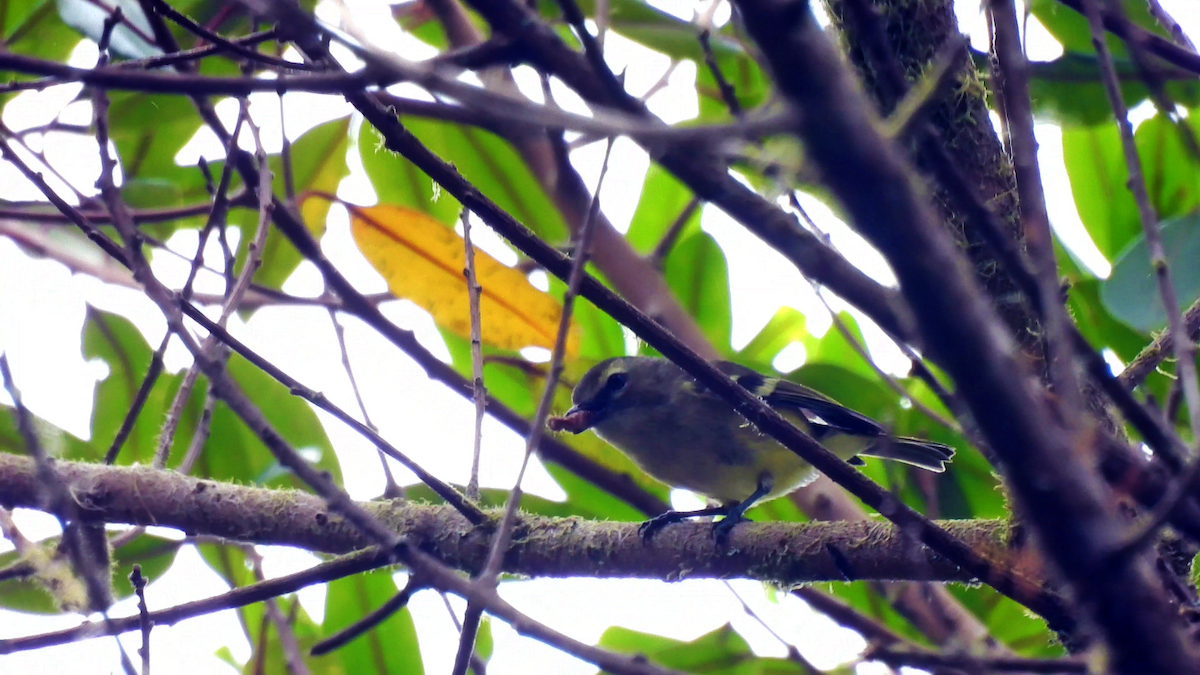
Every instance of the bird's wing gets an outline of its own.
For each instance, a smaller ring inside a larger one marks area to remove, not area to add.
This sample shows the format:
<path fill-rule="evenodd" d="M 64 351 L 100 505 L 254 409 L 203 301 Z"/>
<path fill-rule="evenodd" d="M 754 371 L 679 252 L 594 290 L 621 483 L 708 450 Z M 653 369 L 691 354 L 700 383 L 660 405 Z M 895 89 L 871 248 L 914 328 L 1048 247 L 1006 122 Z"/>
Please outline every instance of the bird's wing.
<path fill-rule="evenodd" d="M 762 398 L 771 406 L 782 411 L 791 409 L 801 413 L 812 422 L 819 422 L 835 430 L 854 435 L 875 436 L 886 434 L 886 430 L 875 421 L 842 405 L 817 391 L 787 380 L 765 376 L 741 365 L 728 362 L 717 363 L 718 368 L 734 379 L 744 387 Z M 819 420 L 812 420 L 815 415 Z"/>

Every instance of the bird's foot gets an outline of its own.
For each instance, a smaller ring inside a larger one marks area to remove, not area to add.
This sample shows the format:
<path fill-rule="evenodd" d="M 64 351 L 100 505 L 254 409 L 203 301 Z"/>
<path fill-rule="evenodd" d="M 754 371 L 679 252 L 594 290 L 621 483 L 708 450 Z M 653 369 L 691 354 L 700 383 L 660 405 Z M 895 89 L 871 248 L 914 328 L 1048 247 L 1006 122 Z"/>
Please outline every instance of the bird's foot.
<path fill-rule="evenodd" d="M 659 531 L 668 525 L 686 520 L 694 515 L 690 512 L 680 512 L 671 510 L 654 517 L 639 526 L 638 531 L 643 541 L 647 542 Z"/>
<path fill-rule="evenodd" d="M 686 512 L 674 511 L 667 511 L 641 524 L 639 528 L 639 534 L 643 540 L 648 542 L 657 532 L 668 525 L 699 517 L 720 515 L 725 517 L 713 525 L 712 533 L 719 546 L 727 541 L 730 530 L 738 523 L 747 520 L 740 512 L 732 511 L 729 507 L 721 506 Z"/>
<path fill-rule="evenodd" d="M 729 537 L 735 527 L 739 524 L 745 522 L 752 522 L 747 518 L 739 513 L 726 515 L 724 518 L 714 523 L 712 529 L 712 535 L 718 547 L 724 547 L 728 542 Z"/>

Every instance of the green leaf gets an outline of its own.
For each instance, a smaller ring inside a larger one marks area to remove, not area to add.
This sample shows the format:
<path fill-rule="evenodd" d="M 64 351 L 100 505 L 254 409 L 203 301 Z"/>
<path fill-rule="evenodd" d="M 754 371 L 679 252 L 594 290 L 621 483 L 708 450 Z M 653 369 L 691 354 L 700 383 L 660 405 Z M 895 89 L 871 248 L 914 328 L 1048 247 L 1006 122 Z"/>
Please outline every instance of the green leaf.
<path fill-rule="evenodd" d="M 112 553 L 111 581 L 114 600 L 118 601 L 132 595 L 134 589 L 128 578 L 134 564 L 140 565 L 144 576 L 152 582 L 163 574 L 173 563 L 181 542 L 143 533 Z M 0 608 L 42 614 L 57 614 L 61 611 L 49 593 L 31 577 L 0 580 Z M 52 556 L 60 543 L 60 537 L 56 536 L 36 543 L 47 556 Z M 20 556 L 15 550 L 0 554 L 0 569 L 6 568 L 20 560 Z"/>
<path fill-rule="evenodd" d="M 150 367 L 153 351 L 135 326 L 123 317 L 89 307 L 84 327 L 82 343 L 85 358 L 100 358 L 109 367 L 109 375 L 95 386 L 95 401 L 92 418 L 92 442 L 88 453 L 70 459 L 98 461 L 103 458 L 126 418 Z M 162 372 L 156 380 L 118 456 L 117 464 L 152 463 L 165 416 L 175 397 L 184 376 Z M 171 448 L 172 467 L 182 460 L 183 451 L 190 442 L 203 406 L 203 397 L 195 388 L 177 424 Z"/>
<path fill-rule="evenodd" d="M 273 675 L 291 675 L 280 640 L 277 627 L 267 620 L 265 606 L 260 602 L 234 608 L 251 645 L 256 650 L 244 664 L 240 664 L 227 653 L 220 656 L 247 675 L 262 673 Z M 218 574 L 231 588 L 247 586 L 257 581 L 252 564 L 244 550 L 239 545 L 202 543 L 195 546 L 206 564 Z M 319 627 L 308 615 L 293 594 L 275 599 L 284 617 L 292 617 L 290 629 L 302 654 L 306 654 L 323 636 Z M 344 675 L 337 661 L 311 659 L 305 663 L 314 675 Z M 262 669 L 256 669 L 261 661 Z"/>
<path fill-rule="evenodd" d="M 1108 96 L 1102 83 L 1098 59 L 1094 53 L 1088 54 L 1068 51 L 1059 58 L 1048 62 L 1030 62 L 1030 94 L 1036 115 L 1062 125 L 1095 125 L 1112 122 L 1113 115 Z M 1131 59 L 1119 58 L 1114 60 L 1123 100 L 1131 109 L 1149 98 L 1149 90 L 1142 82 Z M 1176 77 L 1169 78 L 1165 85 L 1166 94 L 1172 101 L 1189 107 L 1200 104 L 1200 83 L 1182 73 Z"/>
<path fill-rule="evenodd" d="M 1101 253 L 1110 261 L 1136 234 L 1138 227 L 1136 204 L 1125 186 L 1128 176 L 1127 169 L 1117 129 L 1111 125 L 1082 128 L 1064 128 L 1062 134 L 1064 159 L 1076 207 L 1082 222 Z"/>
<path fill-rule="evenodd" d="M 403 157 L 385 147 L 378 130 L 365 122 L 361 127 L 357 143 L 359 153 L 367 174 L 378 197 L 380 203 L 404 206 L 420 211 L 449 226 L 454 226 L 459 217 L 461 206 L 458 201 L 435 184 L 429 176 Z"/>
<path fill-rule="evenodd" d="M 786 346 L 796 342 L 802 342 L 810 337 L 807 331 L 805 317 L 793 307 L 784 306 L 779 308 L 775 314 L 751 341 L 738 353 L 737 358 L 758 369 L 754 364 L 769 365 Z"/>
<path fill-rule="evenodd" d="M 732 319 L 727 265 L 724 254 L 713 238 L 706 233 L 700 232 L 676 243 L 665 260 L 664 279 L 681 304 L 696 321 L 711 344 L 724 354 L 729 354 Z"/>
<path fill-rule="evenodd" d="M 512 409 L 518 414 L 527 418 L 532 417 L 541 394 L 544 380 L 540 374 L 498 361 L 485 361 L 483 372 L 485 385 L 491 395 Z M 439 330 L 451 356 L 451 362 L 457 372 L 465 377 L 469 381 L 473 380 L 470 346 L 469 341 L 446 330 Z M 496 356 L 519 358 L 515 354 L 490 347 L 484 345 L 482 352 L 485 357 Z"/>
<path fill-rule="evenodd" d="M 253 402 L 271 425 L 293 449 L 297 450 L 317 469 L 328 472 L 335 482 L 340 482 L 341 476 L 337 458 L 318 418 L 307 402 L 291 394 L 288 389 L 237 355 L 232 355 L 226 368 L 242 390 Z M 222 403 L 215 408 L 210 425 L 210 437 L 197 463 L 195 472 L 213 479 L 255 484 L 268 487 L 307 489 L 305 484 L 281 466 L 255 433 Z"/>
<path fill-rule="evenodd" d="M 1062 46 L 1064 50 L 1091 54 L 1095 53 L 1092 43 L 1092 33 L 1086 17 L 1056 0 L 1034 0 L 1028 5 L 1033 15 Z M 1161 29 L 1149 12 L 1147 4 L 1141 0 L 1122 0 L 1121 4 L 1124 14 L 1128 20 L 1145 29 L 1165 37 Z M 1114 57 L 1124 57 L 1128 53 L 1122 41 L 1114 35 L 1106 33 L 1106 42 Z"/>
<path fill-rule="evenodd" d="M 369 631 L 330 654 L 312 659 L 318 663 L 333 661 L 339 663 L 346 673 L 386 673 L 390 675 L 410 674 L 421 675 L 424 669 L 413 620 L 408 608 L 402 608 Z M 327 586 L 325 614 L 322 630 L 327 637 L 355 623 L 393 597 L 398 591 L 390 569 L 381 569 L 329 582 Z"/>
<path fill-rule="evenodd" d="M 292 171 L 296 195 L 312 190 L 335 194 L 340 181 L 348 174 L 346 155 L 349 144 L 348 131 L 350 118 L 344 117 L 316 126 L 295 140 L 291 147 Z M 302 260 L 302 256 L 282 233 L 271 227 L 262 251 L 261 265 L 254 277 L 257 284 L 274 289 L 280 288 Z M 330 205 L 326 199 L 307 199 L 300 207 L 305 225 L 317 240 L 325 233 L 326 218 Z M 231 215 L 230 221 L 239 225 L 242 231 L 237 257 L 242 265 L 247 258 L 248 248 L 253 238 L 259 215 L 257 210 L 243 210 Z M 268 159 L 273 176 L 272 186 L 276 195 L 286 195 L 281 155 L 275 154 Z"/>
<path fill-rule="evenodd" d="M 203 177 L 195 167 L 180 167 L 175 162 L 176 155 L 193 137 L 202 125 L 202 121 L 194 103 L 186 96 L 133 92 L 113 92 L 110 96 L 109 124 L 111 137 L 121 162 L 122 178 L 127 181 L 138 178 L 178 181 L 182 194 L 195 201 L 206 198 Z M 203 59 L 198 74 L 209 76 L 239 76 L 238 65 L 226 59 Z M 172 204 L 156 204 L 167 207 Z"/>
<path fill-rule="evenodd" d="M 575 297 L 573 317 L 581 331 L 580 348 L 579 354 L 581 359 L 597 361 L 616 356 L 624 355 L 625 351 L 624 335 L 620 324 L 610 316 L 597 308 L 589 301 L 581 297 Z"/>
<path fill-rule="evenodd" d="M 949 590 L 963 605 L 983 622 L 991 635 L 1023 657 L 1040 658 L 1060 657 L 1065 655 L 1064 648 L 1050 637 L 1045 622 L 1017 603 L 1001 595 L 993 589 L 984 585 L 966 586 L 950 583 Z"/>
<path fill-rule="evenodd" d="M 806 363 L 813 364 L 819 363 L 838 365 L 871 380 L 878 380 L 878 375 L 865 360 L 836 325 L 831 325 L 827 331 L 820 339 L 809 334 L 804 337 L 804 345 L 806 352 Z M 865 341 L 854 317 L 848 312 L 842 311 L 838 316 L 857 345 L 865 348 Z"/>
<path fill-rule="evenodd" d="M 0 4 L 0 29 L 5 49 L 11 53 L 60 62 L 64 62 L 80 41 L 79 35 L 62 21 L 58 13 L 55 0 L 10 0 Z M 0 76 L 0 83 L 5 84 L 36 79 L 36 76 L 26 75 L 13 70 L 6 70 Z M 14 93 L 0 94 L 0 102 L 6 102 L 15 97 Z"/>
<path fill-rule="evenodd" d="M 706 675 L 749 675 L 757 673 L 785 674 L 790 673 L 802 674 L 808 672 L 803 665 L 785 659 L 762 657 L 755 655 L 745 640 L 731 626 L 726 625 L 691 641 L 682 641 L 619 627 L 611 627 L 602 634 L 598 646 L 624 653 L 641 655 L 662 666 L 691 673 L 702 673 Z"/>
<path fill-rule="evenodd" d="M 1067 305 L 1072 317 L 1082 333 L 1092 346 L 1098 349 L 1111 349 L 1121 360 L 1128 362 L 1138 355 L 1144 347 L 1149 344 L 1150 338 L 1146 333 L 1133 330 L 1110 314 L 1105 304 L 1101 299 L 1102 280 L 1088 279 L 1072 283 Z M 1157 289 L 1154 289 L 1155 299 L 1157 301 Z"/>
<path fill-rule="evenodd" d="M 568 229 L 559 210 L 530 170 L 519 153 L 505 139 L 480 129 L 442 122 L 405 117 L 401 120 L 412 133 L 440 157 L 453 164 L 460 173 L 492 201 L 546 241 L 558 243 L 567 239 Z"/>
<path fill-rule="evenodd" d="M 772 82 L 755 60 L 746 57 L 745 53 L 715 53 L 717 65 L 722 76 L 731 87 L 742 111 L 752 110 L 766 103 L 772 91 Z M 727 103 L 721 94 L 715 76 L 709 66 L 702 60 L 697 62 L 696 90 L 699 97 L 700 114 L 697 121 L 708 122 L 727 121 L 733 117 Z"/>
<path fill-rule="evenodd" d="M 1113 126 L 1063 129 L 1063 147 L 1066 166 L 1076 206 L 1083 223 L 1102 254 L 1111 262 L 1140 234 L 1141 227 L 1135 202 L 1127 187 L 1129 176 L 1118 133 Z M 1196 167 L 1172 123 L 1160 115 L 1140 124 L 1135 135 L 1135 141 L 1152 207 L 1163 220 L 1188 213 L 1200 207 L 1200 188 L 1194 181 Z M 1194 129 L 1200 129 L 1200 125 L 1190 117 L 1187 122 Z"/>
<path fill-rule="evenodd" d="M 652 164 L 647 172 L 639 200 L 625 238 L 638 253 L 647 254 L 654 250 L 664 236 L 692 199 L 692 191 L 658 164 Z M 699 231 L 701 209 L 697 208 L 676 237 L 676 241 L 680 241 Z"/>
<path fill-rule="evenodd" d="M 97 455 L 91 444 L 82 440 L 33 414 L 32 423 L 39 443 L 44 451 L 51 457 L 70 459 L 93 458 Z M 15 408 L 0 404 L 0 451 L 27 456 L 28 451 L 18 428 Z"/>
<path fill-rule="evenodd" d="M 492 623 L 490 617 L 484 616 L 481 620 L 477 632 L 475 644 L 475 655 L 486 665 L 494 652 L 494 639 L 492 631 Z"/>
<path fill-rule="evenodd" d="M 1112 316 L 1138 331 L 1149 332 L 1164 328 L 1167 323 L 1166 315 L 1158 288 L 1157 276 L 1151 264 L 1144 235 L 1141 235 L 1114 263 L 1111 275 L 1101 286 L 1101 299 Z M 1160 231 L 1174 290 L 1182 307 L 1173 309 L 1179 311 L 1191 305 L 1200 295 L 1200 265 L 1195 264 L 1200 258 L 1200 215 L 1192 215 L 1166 220 L 1161 223 Z"/>
<path fill-rule="evenodd" d="M 675 59 L 686 59 L 703 63 L 703 53 L 697 38 L 697 29 L 693 24 L 652 6 L 642 0 L 613 0 L 606 4 L 608 25 L 613 30 L 654 50 L 659 51 Z M 713 50 L 718 57 L 734 54 L 745 55 L 745 51 L 737 41 L 726 35 L 717 34 L 712 40 Z M 554 0 L 540 0 L 538 7 L 543 16 L 557 21 L 561 16 L 561 10 Z M 581 0 L 578 4 L 585 16 L 594 17 L 597 5 L 596 0 Z"/>

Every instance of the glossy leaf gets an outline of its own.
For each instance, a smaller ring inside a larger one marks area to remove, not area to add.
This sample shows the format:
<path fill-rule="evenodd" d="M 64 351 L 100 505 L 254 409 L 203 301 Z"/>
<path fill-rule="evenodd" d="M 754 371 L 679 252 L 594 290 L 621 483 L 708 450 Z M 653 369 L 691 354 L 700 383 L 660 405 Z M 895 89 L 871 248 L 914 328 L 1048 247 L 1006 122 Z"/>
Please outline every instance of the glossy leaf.
<path fill-rule="evenodd" d="M 1114 127 L 1105 125 L 1091 128 L 1068 128 L 1063 130 L 1063 149 L 1075 203 L 1082 221 L 1100 251 L 1110 261 L 1115 259 L 1142 231 L 1135 202 L 1127 187 L 1128 172 L 1119 137 Z M 1151 205 L 1162 220 L 1188 213 L 1200 206 L 1200 187 L 1193 181 L 1197 165 L 1189 156 L 1178 130 L 1165 118 L 1157 116 L 1142 123 L 1136 130 L 1135 139 Z M 1200 129 L 1200 124 L 1189 118 L 1187 123 L 1194 129 Z"/>
<path fill-rule="evenodd" d="M 639 253 L 647 254 L 653 251 L 687 206 L 692 198 L 692 192 L 675 177 L 657 164 L 652 164 L 647 172 L 639 200 L 626 235 L 627 240 Z M 701 209 L 696 209 L 678 234 L 676 241 L 680 241 L 699 231 Z"/>
<path fill-rule="evenodd" d="M 806 363 L 811 364 L 820 363 L 838 365 L 871 380 L 877 380 L 878 376 L 874 369 L 869 365 L 837 326 L 831 325 L 823 337 L 817 338 L 809 334 L 803 340 L 807 356 Z M 854 342 L 861 348 L 865 348 L 865 341 L 854 317 L 848 312 L 843 311 L 838 315 Z"/>
<path fill-rule="evenodd" d="M 568 229 L 560 212 L 516 149 L 502 138 L 477 128 L 405 117 L 401 120 L 411 132 L 442 159 L 451 163 L 470 182 L 497 205 L 546 241 L 561 242 L 568 238 Z"/>
<path fill-rule="evenodd" d="M 464 274 L 465 256 L 463 240 L 452 230 L 417 211 L 390 205 L 372 207 L 350 206 L 351 230 L 359 249 L 386 280 L 393 295 L 410 300 L 430 313 L 437 324 L 463 337 L 469 337 L 471 327 L 468 288 Z M 530 346 L 553 348 L 561 319 L 562 307 L 558 301 L 531 285 L 524 274 L 499 262 L 481 250 L 475 250 L 475 268 L 480 292 L 481 338 L 485 343 L 504 349 L 515 350 Z M 568 332 L 567 354 L 577 354 L 579 346 L 578 328 Z"/>
<path fill-rule="evenodd" d="M 1117 258 L 1109 278 L 1105 280 L 1101 288 L 1101 295 L 1104 305 L 1113 316 L 1136 330 L 1146 333 L 1164 328 L 1168 322 L 1158 286 L 1158 280 L 1150 260 L 1144 235 L 1134 240 L 1133 244 Z M 1160 232 L 1173 287 L 1182 306 L 1173 311 L 1181 311 L 1191 305 L 1200 295 L 1200 224 L 1200 216 L 1190 215 L 1165 221 L 1160 224 Z"/>
<path fill-rule="evenodd" d="M 724 254 L 713 238 L 706 233 L 699 232 L 676 243 L 665 261 L 664 277 L 668 285 L 680 303 L 696 321 L 710 343 L 723 353 L 729 353 L 732 322 L 728 270 Z"/>
<path fill-rule="evenodd" d="M 769 365 L 784 348 L 793 343 L 802 342 L 809 337 L 804 316 L 794 308 L 785 306 L 778 309 L 775 314 L 759 332 L 737 355 L 739 361 L 743 361 L 749 366 L 760 370 Z"/>

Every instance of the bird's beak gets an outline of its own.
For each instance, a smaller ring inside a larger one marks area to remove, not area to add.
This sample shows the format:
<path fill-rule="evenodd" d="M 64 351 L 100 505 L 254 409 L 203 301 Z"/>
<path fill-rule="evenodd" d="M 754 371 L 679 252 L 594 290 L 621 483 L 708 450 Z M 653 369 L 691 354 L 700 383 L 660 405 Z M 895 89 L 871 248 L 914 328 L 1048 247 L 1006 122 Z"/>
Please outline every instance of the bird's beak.
<path fill-rule="evenodd" d="M 599 420 L 599 415 L 585 404 L 581 404 L 570 408 L 562 417 L 550 418 L 547 422 L 547 426 L 554 431 L 568 431 L 574 434 L 579 434 L 595 425 Z"/>

